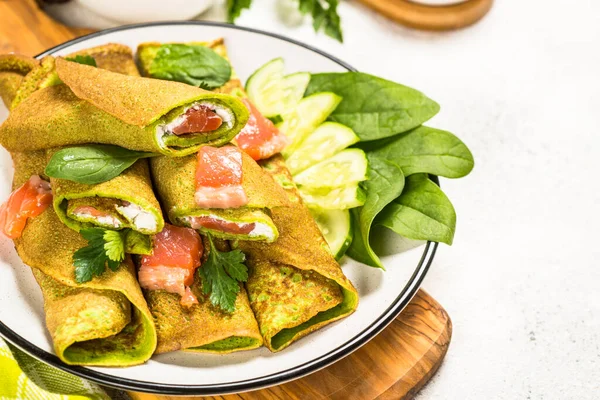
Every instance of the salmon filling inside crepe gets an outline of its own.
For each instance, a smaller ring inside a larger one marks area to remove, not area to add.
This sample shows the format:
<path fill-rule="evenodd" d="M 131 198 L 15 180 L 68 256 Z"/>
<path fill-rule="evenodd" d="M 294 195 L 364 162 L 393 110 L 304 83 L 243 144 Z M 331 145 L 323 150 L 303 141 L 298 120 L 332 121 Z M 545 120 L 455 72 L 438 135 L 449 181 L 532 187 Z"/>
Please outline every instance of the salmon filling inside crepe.
<path fill-rule="evenodd" d="M 95 197 L 97 198 L 86 198 L 69 200 L 67 208 L 67 216 L 77 221 L 85 223 L 91 223 L 98 226 L 111 229 L 119 229 L 131 227 L 137 231 L 144 233 L 151 234 L 155 233 L 158 228 L 158 221 L 155 215 L 136 204 L 127 201 L 116 199 Z"/>
<path fill-rule="evenodd" d="M 268 158 L 282 151 L 291 141 L 282 133 L 277 128 L 269 119 L 265 118 L 255 106 L 247 99 L 241 99 L 250 113 L 248 121 L 242 130 L 235 136 L 235 141 L 239 147 L 254 159 L 259 160 Z"/>
<path fill-rule="evenodd" d="M 49 183 L 41 179 L 39 175 L 32 175 L 28 181 L 12 192 L 7 201 L 0 208 L 0 228 L 7 237 L 14 239 L 20 237 L 27 222 L 27 218 L 33 218 L 41 214 L 52 202 L 52 193 Z"/>
<path fill-rule="evenodd" d="M 198 160 L 196 170 L 196 186 L 195 201 L 198 206 L 204 208 L 219 208 L 223 209 L 232 208 L 237 208 L 248 204 L 248 198 L 242 186 L 243 173 L 242 170 L 242 157 L 241 152 L 237 147 L 229 146 L 219 148 L 208 146 L 204 146 L 198 153 Z"/>
<path fill-rule="evenodd" d="M 171 144 L 176 146 L 180 141 L 187 138 L 192 139 L 201 136 L 205 136 L 207 141 L 211 140 L 211 136 L 218 131 L 223 126 L 228 129 L 232 127 L 235 120 L 235 116 L 231 109 L 222 105 L 205 101 L 200 101 L 185 107 L 179 107 L 169 113 L 163 118 L 162 122 L 157 125 L 156 130 L 157 140 L 162 143 L 169 145 Z"/>
<path fill-rule="evenodd" d="M 143 256 L 141 260 L 141 266 L 138 272 L 138 278 L 141 287 L 150 290 L 162 290 L 181 295 L 181 304 L 188 307 L 199 302 L 189 287 L 194 281 L 194 273 L 201 263 L 201 258 L 204 250 L 202 242 L 198 233 L 192 229 L 173 226 L 166 224 L 163 230 L 155 236 L 152 255 Z"/>

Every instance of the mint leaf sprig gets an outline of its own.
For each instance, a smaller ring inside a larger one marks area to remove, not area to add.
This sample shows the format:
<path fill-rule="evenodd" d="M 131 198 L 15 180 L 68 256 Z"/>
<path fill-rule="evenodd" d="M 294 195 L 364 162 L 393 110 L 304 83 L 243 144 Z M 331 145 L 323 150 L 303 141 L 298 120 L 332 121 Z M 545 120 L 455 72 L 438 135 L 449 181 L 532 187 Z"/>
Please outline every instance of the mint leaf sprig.
<path fill-rule="evenodd" d="M 210 244 L 207 259 L 198 270 L 203 283 L 203 293 L 209 296 L 211 303 L 227 312 L 231 312 L 235 311 L 235 302 L 240 289 L 239 282 L 246 282 L 248 278 L 248 271 L 247 267 L 244 263 L 245 259 L 245 254 L 239 249 L 226 252 L 220 252 L 216 247 L 210 234 L 206 234 Z"/>
<path fill-rule="evenodd" d="M 75 278 L 78 283 L 84 283 L 92 280 L 94 276 L 100 276 L 105 270 L 107 265 L 111 270 L 116 271 L 125 257 L 125 244 L 123 234 L 118 231 L 113 231 L 95 227 L 80 230 L 81 235 L 88 241 L 88 245 L 76 251 L 73 256 L 73 264 L 75 267 Z"/>

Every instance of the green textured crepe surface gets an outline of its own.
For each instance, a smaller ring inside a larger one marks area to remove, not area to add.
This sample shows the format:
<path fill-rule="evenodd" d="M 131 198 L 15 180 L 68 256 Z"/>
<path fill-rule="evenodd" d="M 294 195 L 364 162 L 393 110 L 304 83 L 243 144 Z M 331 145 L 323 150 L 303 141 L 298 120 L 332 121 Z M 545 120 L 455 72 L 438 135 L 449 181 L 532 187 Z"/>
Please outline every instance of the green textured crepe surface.
<path fill-rule="evenodd" d="M 272 210 L 272 217 L 279 231 L 279 238 L 273 243 L 239 241 L 236 246 L 246 253 L 249 270 L 249 278 L 246 285 L 251 305 L 259 324 L 266 346 L 273 351 L 281 350 L 300 338 L 323 326 L 348 315 L 354 311 L 358 304 L 358 293 L 352 284 L 343 273 L 341 268 L 329 251 L 327 244 L 308 210 L 302 203 L 296 189 L 293 185 L 291 176 L 280 155 L 263 162 L 265 169 L 274 176 L 276 181 L 289 183 L 284 186 L 290 198 L 296 200 L 288 207 L 283 207 Z"/>
<path fill-rule="evenodd" d="M 236 300 L 234 313 L 228 313 L 213 305 L 206 295 L 202 294 L 202 282 L 197 272 L 191 289 L 198 299 L 200 303 L 187 308 L 180 304 L 181 297 L 177 294 L 169 293 L 163 290 L 143 290 L 156 324 L 158 335 L 158 346 L 156 352 L 161 353 L 184 349 L 189 351 L 204 352 L 226 353 L 256 348 L 262 346 L 262 338 L 259 332 L 257 323 L 250 307 L 245 289 L 241 287 Z M 213 240 L 219 251 L 229 251 L 229 245 L 224 241 Z M 208 240 L 203 236 L 203 243 L 205 248 L 202 262 L 206 261 L 209 244 Z"/>
<path fill-rule="evenodd" d="M 77 200 L 77 206 L 88 205 L 92 206 L 101 204 L 94 200 L 99 198 L 111 200 L 116 204 L 116 200 L 126 201 L 137 205 L 155 216 L 157 223 L 157 228 L 151 231 L 140 230 L 145 234 L 156 234 L 164 228 L 164 220 L 159 203 L 155 196 L 152 185 L 148 163 L 147 159 L 140 159 L 118 176 L 108 181 L 92 185 L 83 184 L 63 179 L 50 178 L 53 194 L 53 206 L 60 219 L 69 227 L 77 231 L 83 228 L 93 226 L 93 224 L 81 222 L 70 217 L 68 212 L 70 204 L 73 200 Z M 126 219 L 119 214 L 112 207 L 111 214 L 126 222 Z M 57 149 L 47 150 L 47 160 L 51 158 Z M 133 224 L 127 223 L 125 226 L 136 230 Z"/>
<path fill-rule="evenodd" d="M 60 84 L 60 79 L 59 79 L 55 69 L 55 59 L 51 56 L 47 56 L 40 60 L 39 65 L 35 66 L 24 78 L 11 104 L 10 110 L 16 107 L 34 92 L 40 89 L 58 84 Z"/>
<path fill-rule="evenodd" d="M 42 88 L 54 85 L 60 84 L 61 82 L 56 72 L 55 63 L 55 58 L 52 56 L 46 56 L 41 61 L 20 56 L 14 55 L 12 61 L 13 70 L 15 62 L 14 58 L 20 57 L 20 72 L 25 71 L 26 75 L 19 81 L 12 98 L 6 104 L 13 108 L 17 105 L 32 93 Z M 125 45 L 110 43 L 108 44 L 81 50 L 70 54 L 66 56 L 67 58 L 79 56 L 89 56 L 93 57 L 96 63 L 97 67 L 103 69 L 122 74 L 134 76 L 139 76 L 139 72 L 136 66 L 131 49 Z M 2 66 L 7 63 L 0 58 L 0 71 L 3 70 Z M 0 74 L 0 87 L 4 81 Z M 29 69 L 23 68 L 29 64 Z M 31 59 L 36 62 L 32 64 Z"/>
<path fill-rule="evenodd" d="M 239 222 L 262 222 L 272 227 L 276 231 L 267 210 L 288 205 L 289 201 L 286 194 L 262 168 L 249 156 L 242 152 L 242 185 L 250 202 L 245 206 L 235 209 L 204 209 L 197 206 L 194 199 L 196 188 L 195 184 L 197 163 L 197 154 L 177 158 L 167 157 L 155 157 L 150 160 L 151 171 L 157 194 L 170 220 L 176 224 L 183 225 L 181 218 L 187 216 L 195 216 L 211 214 L 230 221 Z M 227 238 L 239 238 L 241 235 L 221 235 L 217 232 L 210 231 L 219 236 Z"/>
<path fill-rule="evenodd" d="M 59 77 L 66 85 L 56 85 L 37 90 L 26 98 L 14 109 L 0 129 L 0 143 L 10 151 L 27 151 L 87 143 L 103 143 L 116 145 L 133 150 L 154 152 L 177 156 L 194 153 L 204 144 L 222 145 L 230 141 L 246 123 L 249 112 L 239 99 L 229 95 L 207 92 L 201 89 L 178 83 L 125 75 L 57 58 L 55 62 Z M 171 140 L 177 147 L 159 143 L 156 132 L 158 125 L 175 117 L 171 111 L 200 101 L 206 101 L 230 109 L 234 116 L 230 126 L 225 123 L 207 136 L 202 134 L 184 135 Z"/>
<path fill-rule="evenodd" d="M 4 54 L 0 56 L 0 97 L 5 105 L 9 109 L 25 76 L 34 68 L 39 65 L 39 61 L 33 58 L 17 54 Z"/>
<path fill-rule="evenodd" d="M 156 346 L 156 332 L 151 315 L 137 281 L 135 270 L 131 262 L 123 262 L 116 272 L 109 269 L 102 275 L 84 284 L 78 284 L 75 279 L 72 261 L 73 252 L 88 244 L 79 234 L 62 224 L 52 207 L 48 207 L 42 214 L 28 221 L 21 237 L 15 240 L 15 246 L 24 263 L 31 267 L 43 293 L 46 322 L 58 357 L 66 363 L 78 365 L 121 366 L 141 364 L 150 358 Z M 13 187 L 18 187 L 28 180 L 31 175 L 43 172 L 46 158 L 45 151 L 30 153 L 12 153 L 15 167 Z"/>
<path fill-rule="evenodd" d="M 103 69 L 126 75 L 135 76 L 141 76 L 135 62 L 131 48 L 122 44 L 114 43 L 108 43 L 106 44 L 81 50 L 70 54 L 66 56 L 68 58 L 80 55 L 85 56 L 90 56 L 94 58 L 97 67 Z"/>

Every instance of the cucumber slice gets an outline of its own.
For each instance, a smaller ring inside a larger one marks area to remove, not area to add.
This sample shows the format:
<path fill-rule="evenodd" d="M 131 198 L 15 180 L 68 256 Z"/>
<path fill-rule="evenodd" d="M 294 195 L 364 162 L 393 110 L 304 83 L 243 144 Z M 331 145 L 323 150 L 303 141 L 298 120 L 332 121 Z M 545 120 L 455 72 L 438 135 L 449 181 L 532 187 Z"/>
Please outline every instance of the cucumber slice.
<path fill-rule="evenodd" d="M 319 125 L 323 123 L 326 119 L 334 110 L 341 101 L 341 97 L 331 92 L 320 92 L 304 98 L 298 103 L 294 112 L 289 115 L 279 127 L 280 131 L 288 136 L 292 143 L 286 147 L 283 152 L 284 157 L 288 157 L 299 147 L 303 140 L 315 130 Z"/>
<path fill-rule="evenodd" d="M 292 155 L 287 159 L 286 163 L 291 173 L 295 175 L 313 165 L 334 155 L 349 146 L 359 141 L 359 138 L 352 129 L 336 122 L 324 122 L 311 134 L 307 137 Z"/>
<path fill-rule="evenodd" d="M 367 173 L 368 163 L 366 155 L 362 149 L 352 149 L 344 150 L 318 163 L 298 174 L 294 176 L 294 181 L 299 185 L 304 187 L 319 188 L 329 188 L 344 187 L 352 185 L 367 179 Z"/>
<path fill-rule="evenodd" d="M 304 202 L 310 207 L 315 207 L 330 210 L 339 210 L 352 208 L 364 205 L 366 199 L 366 195 L 363 189 L 357 184 L 351 185 L 351 186 L 336 188 L 313 188 L 300 186 L 299 189 L 300 194 Z"/>
<path fill-rule="evenodd" d="M 304 72 L 300 72 L 285 76 L 282 81 L 284 96 L 282 100 L 282 112 L 284 116 L 288 116 L 293 113 L 294 109 L 303 97 L 310 80 L 310 73 Z"/>
<path fill-rule="evenodd" d="M 284 77 L 283 73 L 284 67 L 284 62 L 282 58 L 276 58 L 266 63 L 253 73 L 247 81 L 246 86 L 246 91 L 250 100 L 263 115 L 268 118 L 277 116 L 282 114 L 283 110 L 283 105 L 281 100 L 284 96 L 283 83 Z"/>
<path fill-rule="evenodd" d="M 338 260 L 343 256 L 350 245 L 353 238 L 352 219 L 348 210 L 324 210 L 311 207 L 310 211 L 329 246 L 332 255 Z"/>

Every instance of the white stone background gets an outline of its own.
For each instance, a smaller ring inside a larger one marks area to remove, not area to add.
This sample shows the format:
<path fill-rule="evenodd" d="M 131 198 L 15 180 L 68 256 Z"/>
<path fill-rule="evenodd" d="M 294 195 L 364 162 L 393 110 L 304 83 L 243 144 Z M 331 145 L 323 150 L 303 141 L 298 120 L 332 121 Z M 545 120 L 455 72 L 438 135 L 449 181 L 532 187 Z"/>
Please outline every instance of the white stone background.
<path fill-rule="evenodd" d="M 454 204 L 459 218 L 454 246 L 441 246 L 423 287 L 443 305 L 453 319 L 454 331 L 449 351 L 439 372 L 419 395 L 417 399 L 600 399 L 600 195 L 597 174 L 600 163 L 600 2 L 592 0 L 497 0 L 488 16 L 471 28 L 449 33 L 425 33 L 406 29 L 380 16 L 355 1 L 343 1 L 339 8 L 345 36 L 343 45 L 313 31 L 308 20 L 292 25 L 283 21 L 274 0 L 255 0 L 253 8 L 239 19 L 239 24 L 282 34 L 309 43 L 342 59 L 361 70 L 420 89 L 441 104 L 441 112 L 428 124 L 454 132 L 471 148 L 477 164 L 468 178 L 442 181 L 442 187 Z M 199 19 L 223 20 L 219 3 Z M 71 12 L 70 17 L 84 18 Z"/>

